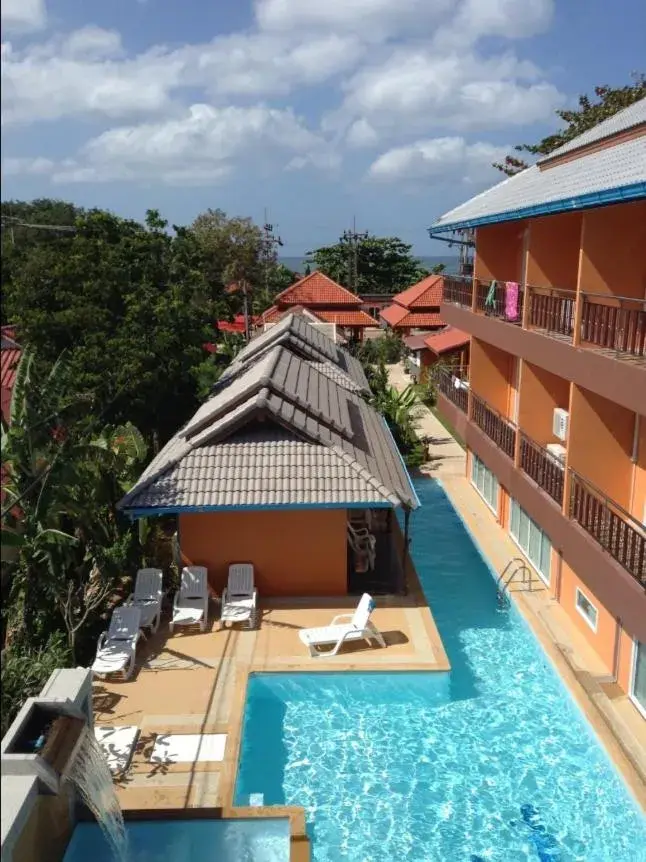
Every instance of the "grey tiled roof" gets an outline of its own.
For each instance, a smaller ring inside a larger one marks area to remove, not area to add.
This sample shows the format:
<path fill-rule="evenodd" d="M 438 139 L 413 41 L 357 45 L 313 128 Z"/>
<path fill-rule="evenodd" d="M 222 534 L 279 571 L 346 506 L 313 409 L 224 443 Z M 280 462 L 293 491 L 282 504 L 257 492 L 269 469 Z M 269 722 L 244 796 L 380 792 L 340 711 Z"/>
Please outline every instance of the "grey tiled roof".
<path fill-rule="evenodd" d="M 216 392 L 153 460 L 129 494 L 119 504 L 124 509 L 235 506 L 387 504 L 416 507 L 417 500 L 407 472 L 384 420 L 359 394 L 335 380 L 325 362 L 325 371 L 280 342 L 250 357 L 219 383 Z"/>
<path fill-rule="evenodd" d="M 337 379 L 339 383 L 363 391 L 369 392 L 369 385 L 360 362 L 329 338 L 317 327 L 310 325 L 302 315 L 292 313 L 286 316 L 273 326 L 258 335 L 238 353 L 226 374 L 235 374 L 239 366 L 246 363 L 251 357 L 260 355 L 278 343 L 288 346 L 300 355 L 304 356 L 315 362 L 326 362 L 334 367 L 337 375 L 345 374 L 349 379 L 347 385 L 340 375 Z"/>
<path fill-rule="evenodd" d="M 627 107 L 553 151 L 539 160 L 539 164 L 545 161 L 625 131 L 646 122 L 646 97 Z"/>
<path fill-rule="evenodd" d="M 532 208 L 544 208 L 545 212 L 578 208 L 576 200 L 582 196 L 643 185 L 643 189 L 632 192 L 632 197 L 646 197 L 646 137 L 642 136 L 543 170 L 535 165 L 485 191 L 442 216 L 433 226 L 433 230 L 449 230 L 472 223 L 483 223 L 525 217 Z"/>

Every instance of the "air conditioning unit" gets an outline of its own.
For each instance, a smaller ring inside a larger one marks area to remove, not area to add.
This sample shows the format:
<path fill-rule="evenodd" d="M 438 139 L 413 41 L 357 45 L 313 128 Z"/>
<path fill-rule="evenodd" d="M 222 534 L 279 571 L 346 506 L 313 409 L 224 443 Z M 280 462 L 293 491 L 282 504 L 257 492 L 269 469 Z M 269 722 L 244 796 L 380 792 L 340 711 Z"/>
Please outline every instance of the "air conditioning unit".
<path fill-rule="evenodd" d="M 553 435 L 563 441 L 567 440 L 569 424 L 569 412 L 561 408 L 555 408 L 553 415 Z"/>
<path fill-rule="evenodd" d="M 546 449 L 549 454 L 556 460 L 563 464 L 565 463 L 566 457 L 566 449 L 563 445 L 555 443 L 551 443 L 546 445 Z"/>

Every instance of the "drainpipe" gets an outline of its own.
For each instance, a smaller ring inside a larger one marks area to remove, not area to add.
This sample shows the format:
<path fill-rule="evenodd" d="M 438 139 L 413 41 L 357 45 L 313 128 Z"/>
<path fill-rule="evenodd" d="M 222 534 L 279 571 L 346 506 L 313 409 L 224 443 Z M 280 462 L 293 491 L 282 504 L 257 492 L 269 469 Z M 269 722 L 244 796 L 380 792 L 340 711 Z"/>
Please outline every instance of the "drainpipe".
<path fill-rule="evenodd" d="M 636 467 L 638 459 L 640 420 L 640 415 L 636 413 L 635 416 L 633 440 L 632 448 L 631 461 L 633 465 L 631 475 L 630 502 L 631 512 L 635 504 L 635 495 L 636 475 L 637 471 Z"/>
<path fill-rule="evenodd" d="M 623 630 L 623 625 L 620 617 L 616 617 L 615 620 L 616 624 L 615 635 L 615 640 L 613 652 L 613 662 L 612 675 L 614 684 L 619 682 L 619 675 L 621 652 L 621 637 Z"/>

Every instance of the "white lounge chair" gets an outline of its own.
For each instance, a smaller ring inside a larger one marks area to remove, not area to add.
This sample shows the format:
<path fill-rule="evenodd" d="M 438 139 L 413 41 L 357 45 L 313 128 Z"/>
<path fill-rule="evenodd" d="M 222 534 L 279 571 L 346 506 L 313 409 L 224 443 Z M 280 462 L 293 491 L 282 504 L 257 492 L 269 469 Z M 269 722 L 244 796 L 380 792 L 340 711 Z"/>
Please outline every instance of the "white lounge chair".
<path fill-rule="evenodd" d="M 246 621 L 249 628 L 253 627 L 256 621 L 257 599 L 257 591 L 254 585 L 254 569 L 251 563 L 238 563 L 229 565 L 228 580 L 228 586 L 222 591 L 221 626 L 228 622 L 235 623 Z"/>
<path fill-rule="evenodd" d="M 175 594 L 173 604 L 173 613 L 169 628 L 172 634 L 175 625 L 199 625 L 201 631 L 205 631 L 208 620 L 208 604 L 209 600 L 208 581 L 208 575 L 206 567 L 200 566 L 187 566 L 182 569 L 180 588 Z"/>
<path fill-rule="evenodd" d="M 122 672 L 126 681 L 131 675 L 135 666 L 136 645 L 141 635 L 141 612 L 138 607 L 130 606 L 122 606 L 114 609 L 108 631 L 101 634 L 98 641 L 96 657 L 92 666 L 92 671 L 99 675 L 104 675 Z"/>
<path fill-rule="evenodd" d="M 348 539 L 351 547 L 357 557 L 366 556 L 368 563 L 368 568 L 373 571 L 376 559 L 376 538 L 367 528 L 355 528 L 349 522 L 347 525 Z"/>
<path fill-rule="evenodd" d="M 360 640 L 365 640 L 369 644 L 373 639 L 382 647 L 387 646 L 383 636 L 370 620 L 370 615 L 375 605 L 370 594 L 364 593 L 354 613 L 337 615 L 327 627 L 303 629 L 299 631 L 299 638 L 309 649 L 311 657 L 334 657 L 345 642 Z M 333 649 L 322 651 L 317 648 L 326 645 L 333 645 Z M 349 622 L 341 623 L 346 618 Z"/>
<path fill-rule="evenodd" d="M 162 585 L 163 574 L 161 569 L 151 568 L 144 568 L 137 572 L 134 591 L 127 599 L 126 606 L 138 607 L 141 612 L 141 628 L 150 628 L 153 633 L 157 631 L 160 621 L 163 592 Z"/>

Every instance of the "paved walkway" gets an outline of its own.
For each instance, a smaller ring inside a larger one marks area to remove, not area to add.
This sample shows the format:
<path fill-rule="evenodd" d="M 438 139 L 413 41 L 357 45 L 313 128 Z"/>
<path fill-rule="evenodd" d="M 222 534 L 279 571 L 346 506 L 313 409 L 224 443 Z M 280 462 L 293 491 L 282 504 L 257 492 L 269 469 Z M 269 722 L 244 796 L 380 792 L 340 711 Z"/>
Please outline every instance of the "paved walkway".
<path fill-rule="evenodd" d="M 447 476 L 465 476 L 466 453 L 427 406 L 422 405 L 419 409 L 420 417 L 417 427 L 419 437 L 426 437 L 428 441 L 429 460 L 420 470 L 438 479 Z M 390 384 L 400 392 L 411 383 L 411 378 L 405 373 L 402 363 L 387 366 Z"/>

